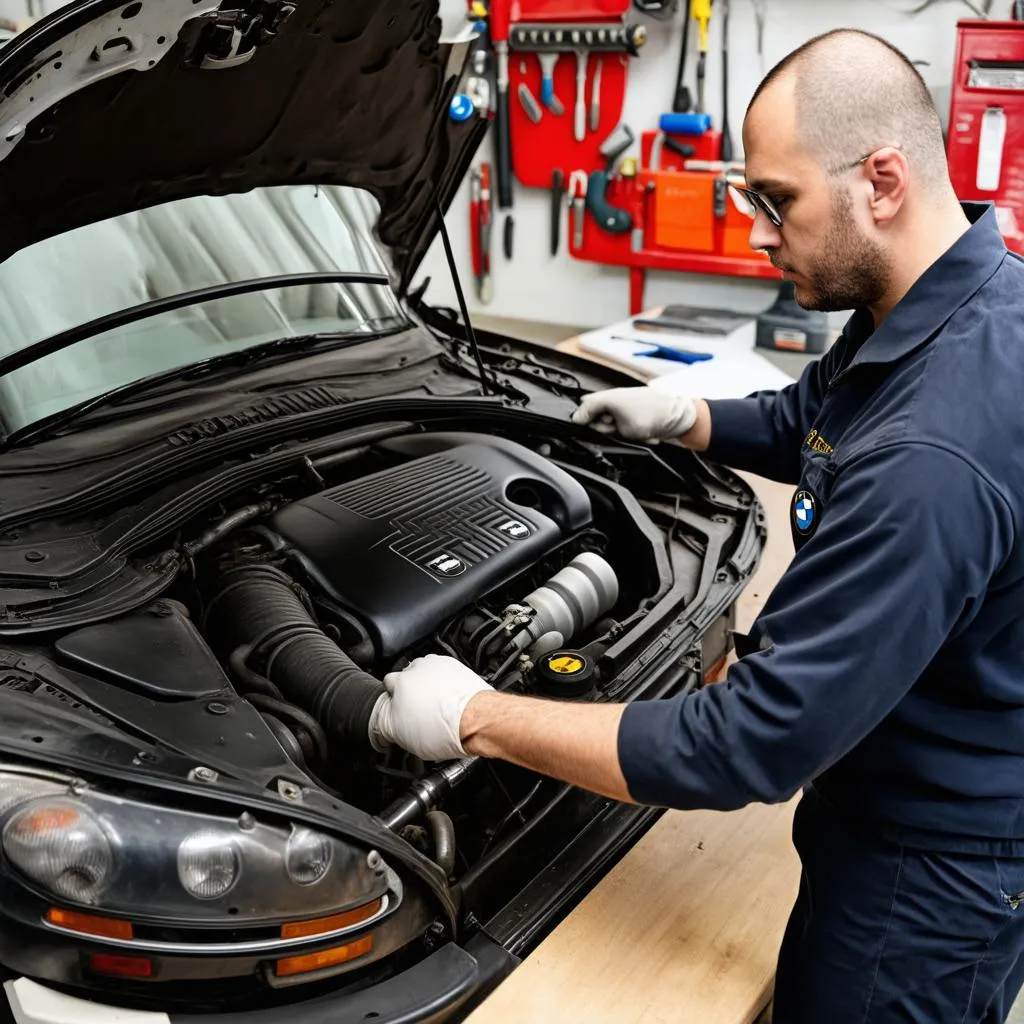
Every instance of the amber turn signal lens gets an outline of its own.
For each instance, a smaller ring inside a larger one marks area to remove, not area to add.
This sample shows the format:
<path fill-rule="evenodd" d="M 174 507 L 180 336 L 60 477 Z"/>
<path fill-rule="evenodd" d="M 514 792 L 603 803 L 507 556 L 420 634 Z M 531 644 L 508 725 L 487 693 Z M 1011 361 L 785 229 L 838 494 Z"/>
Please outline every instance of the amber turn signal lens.
<path fill-rule="evenodd" d="M 52 925 L 83 934 L 131 941 L 133 937 L 133 927 L 131 922 L 123 919 L 115 919 L 72 911 L 57 907 L 50 907 L 46 914 L 46 920 Z"/>
<path fill-rule="evenodd" d="M 316 952 L 282 959 L 277 961 L 275 972 L 278 977 L 292 976 L 319 970 L 341 964 L 370 952 L 373 947 L 373 937 L 368 935 L 347 944 Z"/>
<path fill-rule="evenodd" d="M 348 911 L 326 917 L 283 924 L 281 928 L 281 939 L 292 939 L 316 936 L 356 925 L 372 918 L 379 912 L 383 904 L 382 898 L 378 898 L 372 902 Z"/>
<path fill-rule="evenodd" d="M 56 807 L 44 807 L 23 816 L 20 820 L 19 827 L 22 832 L 32 835 L 66 829 L 78 823 L 80 816 L 76 810 L 70 808 Z"/>
<path fill-rule="evenodd" d="M 152 965 L 150 960 L 146 958 L 97 953 L 92 955 L 90 959 L 90 965 L 92 970 L 97 973 L 122 977 L 150 977 L 152 973 Z"/>

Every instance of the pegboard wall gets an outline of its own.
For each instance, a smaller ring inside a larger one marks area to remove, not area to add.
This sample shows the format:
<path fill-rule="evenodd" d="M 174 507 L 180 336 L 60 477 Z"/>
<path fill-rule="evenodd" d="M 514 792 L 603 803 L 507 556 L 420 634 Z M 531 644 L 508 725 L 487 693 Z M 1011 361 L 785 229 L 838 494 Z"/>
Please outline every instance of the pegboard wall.
<path fill-rule="evenodd" d="M 935 4 L 919 16 L 907 13 L 917 5 L 916 0 L 760 0 L 731 0 L 729 35 L 729 113 L 737 156 L 742 156 L 740 130 L 745 105 L 765 70 L 807 38 L 836 27 L 857 27 L 879 33 L 916 60 L 928 62 L 920 68 L 945 119 L 956 44 L 956 21 L 971 14 L 968 8 L 955 0 Z M 484 305 L 466 286 L 469 311 L 588 327 L 611 322 L 628 315 L 628 271 L 580 261 L 570 257 L 564 225 L 559 253 L 550 256 L 550 193 L 546 187 L 525 187 L 517 181 L 514 196 L 515 241 L 512 260 L 506 260 L 497 241 L 492 255 L 492 299 Z M 645 17 L 629 5 L 627 20 L 647 27 L 647 38 L 638 57 L 629 60 L 621 118 L 633 131 L 637 143 L 626 153 L 639 158 L 642 132 L 656 129 L 660 114 L 671 110 L 683 13 L 689 4 L 683 0 L 673 23 Z M 646 303 L 726 304 L 751 313 L 764 308 L 774 299 L 774 283 L 655 271 L 647 275 Z M 464 285 L 471 281 L 467 184 L 452 206 L 447 221 Z M 428 298 L 434 303 L 455 306 L 455 296 L 439 239 L 427 255 L 419 275 L 432 277 Z M 720 22 L 712 16 L 706 74 L 707 107 L 717 121 L 721 111 Z M 575 85 L 575 60 L 567 55 L 556 64 L 556 91 L 567 107 L 560 130 L 571 130 Z M 446 34 L 464 25 L 465 0 L 440 0 Z M 523 73 L 539 97 L 540 71 L 534 56 L 520 73 L 516 57 L 510 64 L 510 76 Z M 691 26 L 686 74 L 692 91 L 697 52 L 696 30 Z M 755 8 L 766 11 L 760 54 Z M 488 138 L 481 148 L 480 159 L 493 160 L 493 146 Z M 535 150 L 541 158 L 550 142 L 541 138 Z M 524 116 L 513 92 L 512 117 Z M 609 82 L 605 68 L 601 93 L 603 99 Z M 606 136 L 603 116 L 598 140 Z M 504 215 L 497 212 L 496 232 Z"/>

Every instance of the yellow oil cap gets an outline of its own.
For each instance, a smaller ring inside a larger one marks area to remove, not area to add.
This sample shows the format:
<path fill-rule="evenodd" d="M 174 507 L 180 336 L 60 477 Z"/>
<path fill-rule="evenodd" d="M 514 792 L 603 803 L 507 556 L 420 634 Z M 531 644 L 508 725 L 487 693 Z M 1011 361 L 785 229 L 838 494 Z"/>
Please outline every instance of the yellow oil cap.
<path fill-rule="evenodd" d="M 576 656 L 564 654 L 548 661 L 548 666 L 552 671 L 562 674 L 574 674 L 584 669 L 585 665 L 583 660 Z"/>
<path fill-rule="evenodd" d="M 596 681 L 594 664 L 591 658 L 581 652 L 561 650 L 552 652 L 538 659 L 535 667 L 534 678 L 537 688 L 552 696 L 561 697 L 579 696 L 590 691 Z"/>

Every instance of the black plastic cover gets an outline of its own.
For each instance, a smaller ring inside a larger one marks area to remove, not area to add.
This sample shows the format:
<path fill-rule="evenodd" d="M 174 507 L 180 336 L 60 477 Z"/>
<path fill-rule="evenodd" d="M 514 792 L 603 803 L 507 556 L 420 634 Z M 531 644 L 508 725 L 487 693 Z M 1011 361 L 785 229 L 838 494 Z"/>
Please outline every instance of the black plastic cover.
<path fill-rule="evenodd" d="M 381 658 L 393 657 L 435 630 L 447 618 L 513 576 L 591 520 L 591 506 L 585 489 L 568 474 L 522 446 L 502 441 L 495 444 L 470 443 L 434 453 L 345 484 L 283 508 L 274 518 L 274 528 L 305 559 L 307 571 L 328 595 L 364 622 Z"/>
<path fill-rule="evenodd" d="M 72 632 L 57 641 L 56 650 L 64 663 L 83 672 L 116 682 L 154 698 L 164 700 L 211 696 L 229 689 L 230 684 L 217 660 L 195 627 L 175 603 L 158 601 L 145 609 Z"/>

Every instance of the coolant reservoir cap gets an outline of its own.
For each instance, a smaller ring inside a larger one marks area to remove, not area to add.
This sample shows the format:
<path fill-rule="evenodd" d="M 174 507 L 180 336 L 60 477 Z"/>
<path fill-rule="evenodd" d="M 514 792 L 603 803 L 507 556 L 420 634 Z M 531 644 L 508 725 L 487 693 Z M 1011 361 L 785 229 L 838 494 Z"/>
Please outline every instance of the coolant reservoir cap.
<path fill-rule="evenodd" d="M 592 688 L 594 681 L 595 667 L 593 661 L 586 655 L 576 651 L 558 650 L 545 655 L 536 661 L 535 678 L 538 688 L 552 696 L 576 696 L 584 694 Z"/>

